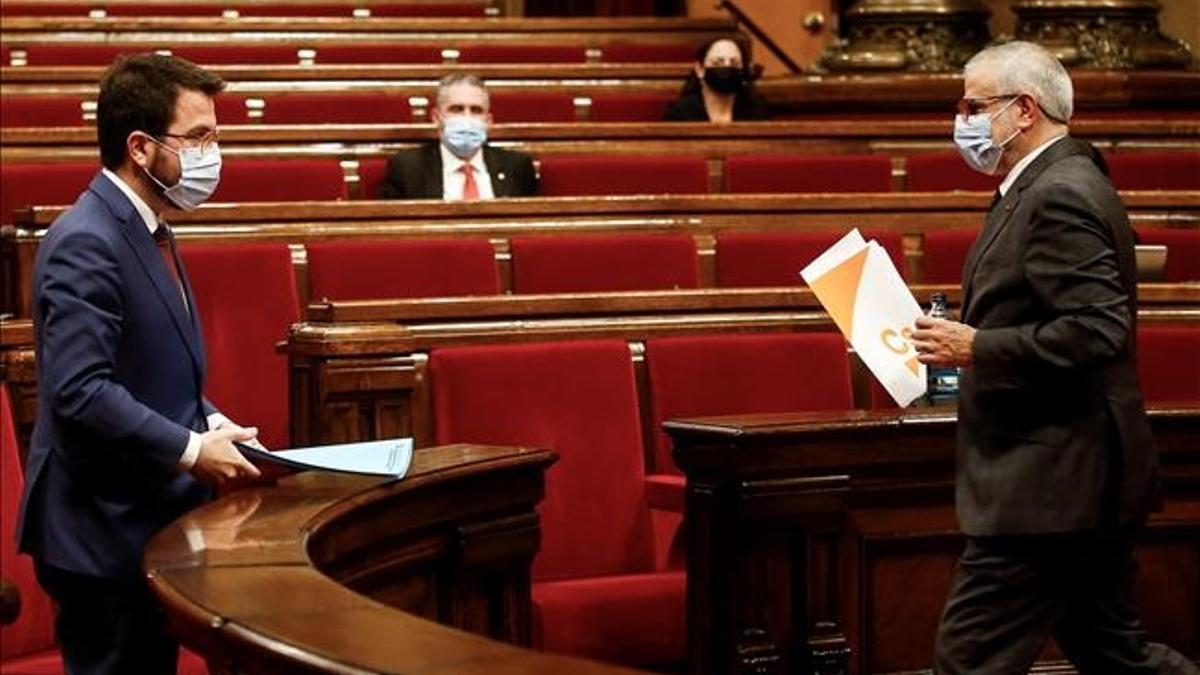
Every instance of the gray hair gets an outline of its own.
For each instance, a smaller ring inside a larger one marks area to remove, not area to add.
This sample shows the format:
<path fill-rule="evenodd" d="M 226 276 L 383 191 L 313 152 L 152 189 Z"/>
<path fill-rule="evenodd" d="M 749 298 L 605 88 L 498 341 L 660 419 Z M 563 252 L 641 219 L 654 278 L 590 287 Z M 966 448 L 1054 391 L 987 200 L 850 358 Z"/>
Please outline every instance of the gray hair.
<path fill-rule="evenodd" d="M 485 101 L 490 105 L 490 97 L 487 88 L 482 79 L 473 73 L 465 72 L 456 72 L 445 76 L 439 82 L 437 89 L 437 102 L 434 104 L 440 106 L 440 102 L 444 97 L 449 88 L 461 84 L 471 86 L 480 89 L 484 94 Z"/>
<path fill-rule="evenodd" d="M 964 74 L 968 77 L 982 70 L 995 77 L 995 83 L 998 88 L 997 94 L 1024 93 L 1031 95 L 1047 116 L 1060 123 L 1068 123 L 1073 113 L 1073 86 L 1069 75 L 1058 59 L 1042 47 L 1034 43 L 1022 41 L 1014 41 L 985 48 L 971 58 L 964 67 Z"/>

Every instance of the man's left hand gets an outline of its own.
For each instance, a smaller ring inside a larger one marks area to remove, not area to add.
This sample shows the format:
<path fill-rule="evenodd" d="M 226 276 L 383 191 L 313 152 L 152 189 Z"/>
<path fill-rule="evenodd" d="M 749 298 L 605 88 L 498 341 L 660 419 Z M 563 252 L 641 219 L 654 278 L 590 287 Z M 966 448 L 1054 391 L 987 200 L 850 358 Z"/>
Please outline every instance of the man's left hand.
<path fill-rule="evenodd" d="M 912 335 L 912 343 L 917 352 L 919 361 L 928 365 L 955 367 L 969 367 L 973 361 L 973 342 L 976 331 L 973 327 L 959 322 L 927 317 L 918 317 L 915 323 L 916 329 Z"/>

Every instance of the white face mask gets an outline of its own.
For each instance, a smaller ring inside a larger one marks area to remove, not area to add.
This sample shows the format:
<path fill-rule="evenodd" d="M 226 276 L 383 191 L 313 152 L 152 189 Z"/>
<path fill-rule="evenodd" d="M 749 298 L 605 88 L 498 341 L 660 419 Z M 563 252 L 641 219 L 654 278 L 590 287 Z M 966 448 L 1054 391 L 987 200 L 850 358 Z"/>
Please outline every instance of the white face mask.
<path fill-rule="evenodd" d="M 1017 130 L 1001 143 L 997 144 L 992 139 L 992 120 L 1010 107 L 1018 99 L 1014 97 L 998 111 L 991 115 L 980 113 L 964 118 L 957 114 L 954 119 L 954 141 L 962 157 L 971 168 L 988 175 L 995 174 L 1002 156 L 1003 148 L 1021 132 Z"/>
<path fill-rule="evenodd" d="M 203 151 L 199 148 L 186 148 L 176 150 L 151 137 L 155 143 L 179 156 L 181 174 L 178 182 L 172 186 L 166 186 L 145 168 L 146 175 L 163 189 L 165 196 L 180 209 L 192 211 L 209 199 L 218 187 L 222 162 L 219 147 L 216 142 L 210 143 Z"/>

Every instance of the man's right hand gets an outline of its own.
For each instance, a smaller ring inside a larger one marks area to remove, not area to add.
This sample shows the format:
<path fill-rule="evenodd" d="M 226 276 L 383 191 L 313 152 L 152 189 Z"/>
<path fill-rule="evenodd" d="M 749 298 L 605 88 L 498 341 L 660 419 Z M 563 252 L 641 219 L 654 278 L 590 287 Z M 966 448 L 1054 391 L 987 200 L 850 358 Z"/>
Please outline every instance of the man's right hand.
<path fill-rule="evenodd" d="M 234 424 L 217 429 L 201 433 L 201 447 L 195 463 L 190 472 L 199 479 L 207 483 L 218 485 L 230 480 L 242 478 L 256 478 L 260 476 L 260 471 L 238 451 L 233 442 L 247 442 L 253 440 L 258 432 L 254 427 L 239 427 Z"/>

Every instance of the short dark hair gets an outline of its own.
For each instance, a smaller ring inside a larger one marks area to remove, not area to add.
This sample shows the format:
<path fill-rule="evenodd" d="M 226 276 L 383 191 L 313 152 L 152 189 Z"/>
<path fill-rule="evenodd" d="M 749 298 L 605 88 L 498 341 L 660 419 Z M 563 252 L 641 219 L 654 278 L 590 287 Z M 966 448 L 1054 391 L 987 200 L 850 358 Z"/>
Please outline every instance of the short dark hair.
<path fill-rule="evenodd" d="M 119 57 L 102 77 L 97 107 L 97 131 L 102 165 L 113 171 L 125 160 L 129 133 L 140 130 L 153 136 L 165 134 L 173 119 L 175 105 L 181 90 L 196 90 L 211 97 L 223 90 L 226 84 L 221 78 L 185 60 L 172 56 L 156 54 L 138 54 Z"/>

